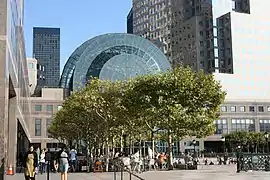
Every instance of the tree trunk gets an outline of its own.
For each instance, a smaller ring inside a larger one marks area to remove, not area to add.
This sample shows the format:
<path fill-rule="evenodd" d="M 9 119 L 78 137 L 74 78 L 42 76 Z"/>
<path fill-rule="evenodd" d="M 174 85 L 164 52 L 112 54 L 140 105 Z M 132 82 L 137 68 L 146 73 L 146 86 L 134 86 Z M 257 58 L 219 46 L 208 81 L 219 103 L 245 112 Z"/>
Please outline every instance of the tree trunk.
<path fill-rule="evenodd" d="M 123 131 L 120 138 L 120 151 L 123 152 Z"/>
<path fill-rule="evenodd" d="M 115 150 L 114 143 L 115 145 L 114 141 L 115 141 L 113 136 L 112 141 L 112 145 L 113 157 L 115 154 Z"/>
<path fill-rule="evenodd" d="M 149 158 L 152 159 L 155 157 L 155 144 L 154 133 L 152 130 L 151 134 L 152 144 L 152 157 Z"/>
<path fill-rule="evenodd" d="M 110 156 L 109 158 L 110 154 L 109 148 L 110 150 L 109 145 L 109 138 L 106 138 L 106 172 L 110 171 L 109 170 L 109 160 Z"/>
<path fill-rule="evenodd" d="M 132 153 L 132 143 L 131 134 L 129 137 L 129 152 L 128 150 L 130 156 Z"/>
<path fill-rule="evenodd" d="M 173 161 L 172 146 L 172 136 L 169 130 L 168 137 L 168 152 L 169 156 L 168 163 L 168 169 L 171 170 L 173 169 Z"/>

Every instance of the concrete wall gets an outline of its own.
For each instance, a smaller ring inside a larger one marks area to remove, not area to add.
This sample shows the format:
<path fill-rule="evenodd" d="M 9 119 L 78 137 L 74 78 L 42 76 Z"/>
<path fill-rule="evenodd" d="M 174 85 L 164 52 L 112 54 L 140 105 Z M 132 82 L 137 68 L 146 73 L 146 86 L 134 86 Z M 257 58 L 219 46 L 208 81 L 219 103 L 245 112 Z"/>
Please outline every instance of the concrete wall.
<path fill-rule="evenodd" d="M 270 19 L 268 5 L 270 5 L 270 1 L 266 0 L 260 0 L 260 2 L 254 0 L 250 0 L 251 14 L 231 12 L 232 36 L 234 74 L 215 74 L 216 79 L 221 81 L 223 88 L 228 93 L 227 98 L 228 100 L 233 99 L 255 99 L 270 99 L 270 85 L 268 81 L 270 73 L 269 69 L 270 65 L 269 56 L 270 58 Z"/>
<path fill-rule="evenodd" d="M 30 85 L 31 85 L 30 88 L 30 93 L 33 94 L 35 89 L 37 85 L 37 60 L 34 58 L 27 58 L 28 68 L 29 86 Z"/>
<path fill-rule="evenodd" d="M 47 143 L 59 143 L 59 141 L 55 139 L 50 138 L 47 129 L 49 125 L 52 121 L 55 114 L 62 106 L 62 104 L 64 100 L 64 89 L 60 88 L 42 88 L 42 97 L 31 97 L 32 110 L 32 114 L 29 118 L 29 122 L 28 126 L 30 133 L 31 139 L 31 143 L 40 143 L 42 149 L 48 147 L 46 147 Z M 35 123 L 36 119 L 40 119 L 41 121 L 41 134 L 40 136 L 36 136 L 35 131 Z M 41 105 L 42 108 L 41 111 L 37 111 L 35 108 L 36 105 Z M 48 109 L 47 105 L 48 106 L 52 106 L 52 111 Z"/>
<path fill-rule="evenodd" d="M 29 132 L 27 128 L 27 124 L 26 115 L 30 116 L 29 92 L 28 85 L 29 87 L 27 67 L 25 52 L 24 39 L 23 35 L 22 22 L 23 0 L 13 1 L 1 0 L 0 3 L 0 75 L 0 179 L 3 179 L 4 170 L 7 166 L 12 165 L 14 170 L 16 165 L 17 138 L 17 123 L 19 122 L 26 134 L 27 138 L 29 138 Z M 7 18 L 12 17 L 14 18 Z"/>

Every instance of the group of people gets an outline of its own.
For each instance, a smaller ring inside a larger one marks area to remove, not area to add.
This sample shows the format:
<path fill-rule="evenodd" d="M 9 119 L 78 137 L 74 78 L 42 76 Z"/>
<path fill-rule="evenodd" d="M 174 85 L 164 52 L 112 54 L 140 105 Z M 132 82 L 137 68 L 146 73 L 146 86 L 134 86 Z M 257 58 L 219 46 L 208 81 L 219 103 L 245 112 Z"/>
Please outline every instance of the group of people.
<path fill-rule="evenodd" d="M 25 180 L 35 180 L 35 176 L 39 170 L 41 174 L 45 172 L 46 162 L 48 166 L 49 164 L 50 166 L 50 162 L 53 162 L 54 168 L 55 170 L 60 172 L 61 174 L 61 180 L 67 180 L 67 173 L 69 169 L 70 166 L 74 172 L 75 170 L 76 159 L 77 151 L 73 148 L 68 155 L 67 150 L 64 146 L 60 151 L 59 151 L 53 159 L 50 158 L 52 158 L 51 154 L 44 149 L 43 149 L 40 154 L 39 150 L 34 151 L 34 147 L 32 146 L 31 145 L 28 151 L 23 157 L 23 164 L 24 170 Z"/>

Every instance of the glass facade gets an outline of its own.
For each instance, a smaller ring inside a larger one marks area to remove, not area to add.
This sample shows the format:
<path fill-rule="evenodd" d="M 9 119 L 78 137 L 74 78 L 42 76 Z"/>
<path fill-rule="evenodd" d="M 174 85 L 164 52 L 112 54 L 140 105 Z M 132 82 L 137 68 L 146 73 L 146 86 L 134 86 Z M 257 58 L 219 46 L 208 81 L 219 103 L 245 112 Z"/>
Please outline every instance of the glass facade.
<path fill-rule="evenodd" d="M 116 34 L 107 34 L 96 37 L 87 41 L 75 50 L 68 60 L 63 71 L 60 82 L 60 86 L 64 88 L 75 89 L 84 86 L 90 77 L 97 77 L 101 79 L 114 81 L 119 80 L 125 80 L 140 75 L 165 71 L 171 68 L 170 64 L 166 57 L 159 48 L 149 41 L 141 37 L 130 34 L 114 33 Z"/>
<path fill-rule="evenodd" d="M 260 119 L 259 124 L 260 122 L 260 132 L 270 132 L 270 120 L 263 119 L 265 120 Z"/>
<path fill-rule="evenodd" d="M 222 119 L 218 120 L 215 120 L 214 123 L 216 128 L 215 133 L 216 134 L 227 134 L 228 132 L 228 128 L 227 119 Z"/>
<path fill-rule="evenodd" d="M 246 131 L 250 132 L 251 131 L 255 131 L 255 124 L 254 119 L 233 119 L 231 120 L 232 124 L 232 129 L 233 133 L 235 131 Z"/>
<path fill-rule="evenodd" d="M 35 136 L 41 136 L 41 119 L 36 119 L 35 122 Z"/>
<path fill-rule="evenodd" d="M 39 62 L 44 68 L 45 65 L 45 69 L 41 68 L 38 70 L 42 70 L 44 71 L 43 76 L 45 77 L 44 80 L 45 82 L 38 80 L 38 86 L 58 86 L 59 82 L 60 70 L 60 29 L 58 28 L 50 28 L 38 27 L 34 27 L 33 30 L 33 55 Z M 40 74 L 40 72 L 37 73 Z"/>

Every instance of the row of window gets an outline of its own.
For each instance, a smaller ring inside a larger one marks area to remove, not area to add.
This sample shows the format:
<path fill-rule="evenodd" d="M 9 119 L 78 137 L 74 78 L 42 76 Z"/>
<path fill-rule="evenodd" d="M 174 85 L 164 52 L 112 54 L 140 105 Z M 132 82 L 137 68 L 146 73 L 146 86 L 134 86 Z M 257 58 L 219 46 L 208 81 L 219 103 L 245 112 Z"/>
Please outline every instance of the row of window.
<path fill-rule="evenodd" d="M 247 119 L 242 118 L 240 119 L 231 119 L 231 132 L 240 131 L 255 131 L 255 120 L 253 119 L 245 118 Z M 215 134 L 227 134 L 228 132 L 228 123 L 227 119 L 222 119 L 214 121 L 214 122 L 216 129 Z M 260 127 L 259 128 L 261 132 L 270 132 L 270 120 L 260 120 L 259 123 Z"/>
<path fill-rule="evenodd" d="M 52 112 L 53 111 L 53 107 L 55 106 L 51 105 L 46 105 L 46 111 L 48 112 Z M 42 107 L 44 106 L 41 105 L 35 105 L 35 111 L 38 112 L 42 111 Z M 59 110 L 63 107 L 60 105 L 58 105 L 57 108 Z"/>
<path fill-rule="evenodd" d="M 255 112 L 255 111 L 260 112 L 266 112 L 264 111 L 270 112 L 270 106 L 267 106 L 267 108 L 263 107 L 265 106 L 248 106 L 248 110 L 247 108 L 246 110 L 247 107 L 245 106 L 239 106 L 239 109 L 237 109 L 237 106 L 230 106 L 229 109 L 230 112 Z M 221 106 L 221 111 L 224 112 L 228 112 L 228 107 L 226 106 Z M 256 107 L 257 107 L 257 111 L 256 108 Z"/>

